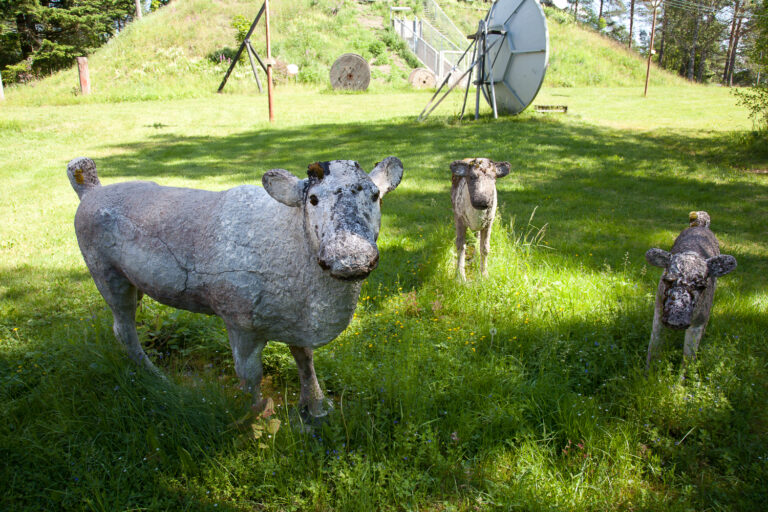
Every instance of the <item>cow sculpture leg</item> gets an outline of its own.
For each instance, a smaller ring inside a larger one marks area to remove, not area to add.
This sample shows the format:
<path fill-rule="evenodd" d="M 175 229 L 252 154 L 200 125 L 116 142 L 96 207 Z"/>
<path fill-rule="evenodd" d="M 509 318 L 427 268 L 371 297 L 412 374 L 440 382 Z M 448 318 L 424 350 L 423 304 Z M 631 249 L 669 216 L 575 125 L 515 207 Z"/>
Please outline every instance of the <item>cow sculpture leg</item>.
<path fill-rule="evenodd" d="M 317 380 L 313 360 L 313 349 L 306 347 L 289 346 L 290 350 L 294 358 L 298 368 L 301 389 L 299 403 L 299 409 L 300 413 L 304 419 L 314 419 L 321 418 L 327 415 L 332 407 L 330 401 L 326 400 Z"/>
<path fill-rule="evenodd" d="M 466 234 L 466 226 L 458 217 L 455 222 L 456 231 L 456 235 L 457 265 L 457 277 L 463 281 L 466 281 L 465 268 L 465 256 Z"/>
<path fill-rule="evenodd" d="M 704 334 L 705 326 L 692 327 L 688 328 L 685 332 L 684 345 L 684 357 L 685 361 L 694 360 L 696 359 L 696 355 L 700 341 Z"/>
<path fill-rule="evenodd" d="M 263 370 L 261 357 L 266 342 L 260 339 L 251 331 L 227 324 L 227 331 L 233 355 L 235 370 L 243 386 L 243 390 L 252 394 L 252 406 L 257 412 L 261 412 L 265 407 L 267 402 L 261 397 L 261 383 L 263 375 Z"/>
<path fill-rule="evenodd" d="M 654 309 L 652 328 L 647 354 L 646 367 L 646 373 L 650 368 L 652 359 L 658 349 L 661 342 L 661 332 L 663 324 L 661 318 L 662 314 L 664 287 L 663 282 L 660 282 L 658 287 Z"/>
<path fill-rule="evenodd" d="M 490 240 L 491 228 L 490 225 L 487 229 L 481 230 L 480 235 L 480 259 L 481 273 L 483 277 L 488 277 L 487 266 L 487 258 L 490 251 Z"/>
<path fill-rule="evenodd" d="M 94 282 L 113 313 L 113 331 L 116 337 L 125 347 L 130 358 L 136 363 L 145 367 L 153 373 L 159 376 L 163 376 L 151 361 L 144 351 L 139 341 L 136 326 L 135 318 L 138 300 L 141 296 L 139 291 L 126 279 L 113 270 L 108 270 L 99 274 L 93 273 Z"/>

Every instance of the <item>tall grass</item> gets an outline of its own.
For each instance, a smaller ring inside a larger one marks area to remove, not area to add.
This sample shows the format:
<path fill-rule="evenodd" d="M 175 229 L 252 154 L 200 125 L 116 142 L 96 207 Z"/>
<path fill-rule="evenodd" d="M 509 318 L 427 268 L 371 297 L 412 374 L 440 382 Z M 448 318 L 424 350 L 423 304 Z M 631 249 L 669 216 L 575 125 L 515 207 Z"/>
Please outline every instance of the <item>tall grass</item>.
<path fill-rule="evenodd" d="M 642 98 L 618 89 L 605 89 L 598 104 L 587 89 L 550 90 L 550 94 L 570 94 L 568 116 L 523 116 L 459 124 L 452 117 L 454 102 L 424 125 L 412 121 L 429 95 L 412 93 L 337 95 L 290 87 L 279 91 L 277 125 L 267 123 L 263 98 L 232 95 L 196 100 L 44 107 L 2 107 L 0 175 L 10 186 L 0 203 L 0 327 L 0 509 L 297 510 L 757 510 L 766 502 L 766 333 L 768 250 L 759 217 L 768 205 L 768 186 L 761 175 L 742 172 L 742 167 L 768 165 L 760 154 L 748 155 L 728 130 L 750 124 L 710 89 L 691 87 L 679 96 L 678 128 L 669 128 L 667 94 Z M 366 168 L 391 153 L 405 162 L 404 182 L 384 200 L 380 266 L 365 282 L 354 320 L 341 337 L 316 352 L 317 375 L 336 409 L 326 424 L 309 431 L 296 426 L 297 373 L 286 346 L 271 342 L 265 351 L 265 393 L 275 399 L 278 423 L 249 417 L 249 399 L 239 389 L 221 320 L 167 308 L 145 298 L 137 318 L 142 344 L 170 378 L 166 382 L 142 373 L 129 362 L 111 332 L 111 317 L 82 263 L 71 224 L 78 201 L 63 174 L 67 160 L 80 154 L 95 157 L 103 183 L 147 178 L 164 184 L 219 189 L 258 181 L 265 169 L 280 167 L 299 173 L 311 161 L 354 157 Z M 739 269 L 720 280 L 712 317 L 697 361 L 681 379 L 681 335 L 669 331 L 660 362 L 647 378 L 643 369 L 658 270 L 647 268 L 642 253 L 651 246 L 668 248 L 694 208 L 709 210 L 724 252 L 737 256 Z M 498 182 L 500 206 L 492 238 L 488 280 L 480 278 L 475 257 L 469 258 L 467 284 L 456 282 L 448 162 L 470 155 L 511 161 L 513 172 Z M 642 111 L 646 121 L 622 127 L 621 110 Z"/>

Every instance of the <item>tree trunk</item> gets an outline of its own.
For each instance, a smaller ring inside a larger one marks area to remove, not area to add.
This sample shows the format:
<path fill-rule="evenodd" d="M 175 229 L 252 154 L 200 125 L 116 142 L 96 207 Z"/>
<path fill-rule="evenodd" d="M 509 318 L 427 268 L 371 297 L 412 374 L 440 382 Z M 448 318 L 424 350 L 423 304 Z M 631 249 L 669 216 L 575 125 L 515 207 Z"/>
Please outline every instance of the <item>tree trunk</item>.
<path fill-rule="evenodd" d="M 733 47 L 733 43 L 738 14 L 739 14 L 740 0 L 736 0 L 734 7 L 734 12 L 729 38 L 723 74 L 723 82 L 726 82 L 728 80 L 731 57 Z"/>
<path fill-rule="evenodd" d="M 634 18 L 634 14 L 635 0 L 631 0 L 630 9 L 630 21 L 629 28 L 628 47 L 631 51 L 632 45 L 633 23 Z"/>
<path fill-rule="evenodd" d="M 665 42 L 668 23 L 666 10 L 663 3 L 662 5 L 662 14 L 660 22 L 661 39 L 659 52 L 658 53 L 658 63 L 660 67 L 664 68 L 664 62 L 663 60 L 664 56 Z"/>
<path fill-rule="evenodd" d="M 694 75 L 695 58 L 697 46 L 699 29 L 700 19 L 698 8 L 694 14 L 695 18 L 695 23 L 688 63 L 687 70 L 687 78 L 689 81 L 693 81 Z"/>
<path fill-rule="evenodd" d="M 33 35 L 29 29 L 28 24 L 30 21 L 27 14 L 18 14 L 16 17 L 16 29 L 19 36 L 19 42 L 22 55 L 22 59 L 25 59 L 35 51 L 34 45 L 33 41 L 34 41 Z"/>
<path fill-rule="evenodd" d="M 602 19 L 603 7 L 604 0 L 600 0 L 599 12 L 598 17 L 598 22 L 601 17 Z"/>
<path fill-rule="evenodd" d="M 142 7 L 141 0 L 135 0 L 135 4 L 136 10 L 135 9 L 136 15 L 136 19 L 142 19 Z"/>
<path fill-rule="evenodd" d="M 728 85 L 731 86 L 733 85 L 733 72 L 735 64 L 737 49 L 739 41 L 742 23 L 742 18 L 740 17 L 737 24 L 734 35 L 733 45 L 731 53 L 728 74 Z"/>
<path fill-rule="evenodd" d="M 706 63 L 706 59 L 707 57 L 705 48 L 700 51 L 700 56 L 697 71 L 697 82 L 703 83 L 703 73 Z"/>

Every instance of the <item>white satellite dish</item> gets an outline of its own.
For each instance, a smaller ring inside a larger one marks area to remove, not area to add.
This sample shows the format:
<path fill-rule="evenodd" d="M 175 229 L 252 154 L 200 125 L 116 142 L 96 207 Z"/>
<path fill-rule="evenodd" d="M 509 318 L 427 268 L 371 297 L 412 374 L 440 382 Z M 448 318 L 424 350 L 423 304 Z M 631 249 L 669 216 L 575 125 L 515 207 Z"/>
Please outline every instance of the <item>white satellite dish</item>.
<path fill-rule="evenodd" d="M 541 87 L 548 64 L 548 32 L 544 12 L 537 0 L 496 0 L 483 20 L 479 22 L 478 32 L 467 37 L 473 40 L 459 62 L 471 52 L 472 59 L 466 71 L 457 79 L 452 75 L 461 73 L 457 66 L 451 70 L 420 115 L 418 120 L 424 120 L 457 85 L 470 81 L 474 73 L 477 78 L 473 83 L 477 86 L 475 118 L 479 118 L 479 97 L 481 92 L 491 106 L 495 118 L 499 111 L 516 115 L 530 105 Z M 434 105 L 432 103 L 448 83 L 453 84 Z M 463 118 L 468 92 L 467 88 L 460 117 Z M 469 74 L 469 81 L 463 80 Z"/>
<path fill-rule="evenodd" d="M 486 39 L 487 52 L 483 68 L 481 72 L 482 90 L 486 99 L 492 105 L 490 83 L 494 85 L 497 109 L 510 114 L 520 113 L 532 102 L 541 87 L 548 65 L 548 32 L 545 15 L 541 6 L 537 0 L 499 0 L 491 6 L 486 21 L 488 32 Z"/>

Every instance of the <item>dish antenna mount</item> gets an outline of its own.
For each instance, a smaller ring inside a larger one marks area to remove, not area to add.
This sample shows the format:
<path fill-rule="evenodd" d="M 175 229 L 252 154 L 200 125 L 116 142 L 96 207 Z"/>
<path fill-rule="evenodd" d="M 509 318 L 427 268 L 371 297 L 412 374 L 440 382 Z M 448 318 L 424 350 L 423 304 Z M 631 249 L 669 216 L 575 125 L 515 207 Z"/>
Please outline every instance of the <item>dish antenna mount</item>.
<path fill-rule="evenodd" d="M 548 64 L 548 34 L 545 15 L 538 0 L 495 0 L 485 18 L 479 22 L 477 33 L 468 36 L 471 42 L 458 62 L 460 63 L 471 53 L 471 63 L 463 74 L 455 65 L 448 73 L 438 89 L 420 114 L 419 121 L 425 120 L 452 90 L 460 84 L 467 83 L 460 119 L 464 118 L 470 83 L 476 85 L 475 119 L 479 119 L 480 92 L 493 109 L 494 118 L 498 118 L 498 113 L 519 114 L 532 102 L 541 87 Z M 435 99 L 447 85 L 448 89 L 435 103 Z M 472 82 L 473 74 L 477 78 Z"/>

